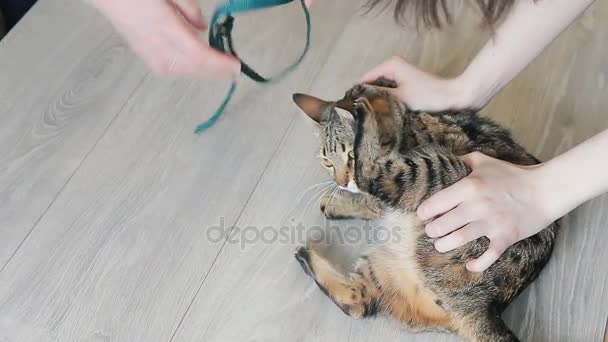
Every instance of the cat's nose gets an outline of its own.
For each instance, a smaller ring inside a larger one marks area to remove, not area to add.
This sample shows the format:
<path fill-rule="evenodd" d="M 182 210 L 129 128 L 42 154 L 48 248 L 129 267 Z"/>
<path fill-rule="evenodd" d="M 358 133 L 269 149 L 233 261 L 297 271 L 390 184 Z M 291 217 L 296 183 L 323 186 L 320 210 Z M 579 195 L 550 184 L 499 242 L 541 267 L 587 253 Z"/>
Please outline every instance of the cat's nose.
<path fill-rule="evenodd" d="M 342 187 L 346 187 L 348 184 L 348 177 L 346 174 L 342 173 L 335 175 L 335 181 L 338 186 Z"/>

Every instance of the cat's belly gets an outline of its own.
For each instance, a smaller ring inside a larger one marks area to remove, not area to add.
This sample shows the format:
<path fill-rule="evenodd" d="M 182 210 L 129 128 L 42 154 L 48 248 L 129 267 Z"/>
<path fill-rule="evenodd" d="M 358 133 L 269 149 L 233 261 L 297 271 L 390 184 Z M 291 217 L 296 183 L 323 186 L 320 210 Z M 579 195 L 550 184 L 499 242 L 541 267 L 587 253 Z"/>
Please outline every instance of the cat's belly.
<path fill-rule="evenodd" d="M 410 327 L 423 329 L 434 328 L 445 328 L 450 326 L 450 318 L 447 312 L 440 306 L 437 295 L 425 285 L 424 276 L 417 261 L 417 241 L 424 236 L 424 225 L 417 217 L 415 213 L 389 212 L 384 217 L 381 223 L 383 227 L 391 232 L 391 239 L 382 243 L 371 258 L 374 265 L 374 270 L 383 292 L 392 316 Z"/>
<path fill-rule="evenodd" d="M 397 211 L 387 211 L 383 217 L 380 224 L 385 230 L 390 232 L 390 239 L 386 239 L 382 244 L 380 248 L 393 255 L 399 255 L 405 261 L 414 260 L 416 249 L 416 242 L 424 233 L 424 226 L 422 221 L 418 219 L 416 213 L 408 213 Z M 409 268 L 416 265 L 410 265 L 404 262 L 400 267 L 404 267 Z"/>

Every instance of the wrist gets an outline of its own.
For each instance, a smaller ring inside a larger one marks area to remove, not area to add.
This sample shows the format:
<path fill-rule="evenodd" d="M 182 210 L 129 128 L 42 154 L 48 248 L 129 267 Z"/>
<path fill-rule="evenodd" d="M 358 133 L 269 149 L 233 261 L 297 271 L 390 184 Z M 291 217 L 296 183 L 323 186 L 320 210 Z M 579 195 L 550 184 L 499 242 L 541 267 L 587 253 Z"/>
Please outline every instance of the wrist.
<path fill-rule="evenodd" d="M 534 200 L 538 203 L 538 208 L 541 212 L 540 214 L 549 222 L 559 219 L 585 201 L 585 195 L 576 188 L 573 183 L 569 182 L 560 171 L 559 168 L 555 168 L 551 162 L 535 166 L 530 168 L 530 184 L 535 194 Z"/>
<path fill-rule="evenodd" d="M 487 80 L 477 74 L 479 73 L 469 67 L 462 74 L 455 78 L 450 80 L 448 86 L 452 95 L 452 105 L 454 109 L 463 110 L 479 110 L 485 106 L 492 98 L 496 93 L 498 87 L 493 85 L 493 83 L 488 84 Z"/>
<path fill-rule="evenodd" d="M 457 77 L 448 81 L 449 92 L 451 95 L 452 100 L 451 107 L 457 110 L 478 110 L 484 107 L 489 100 L 489 96 L 483 96 L 484 92 L 480 83 L 480 77 L 478 77 L 473 73 L 466 71 Z"/>
<path fill-rule="evenodd" d="M 438 104 L 440 107 L 449 110 L 466 110 L 470 109 L 477 110 L 472 105 L 472 99 L 474 96 L 472 89 L 471 84 L 460 77 L 448 79 L 443 80 L 445 87 L 441 93 L 448 95 L 444 97 L 445 103 Z"/>

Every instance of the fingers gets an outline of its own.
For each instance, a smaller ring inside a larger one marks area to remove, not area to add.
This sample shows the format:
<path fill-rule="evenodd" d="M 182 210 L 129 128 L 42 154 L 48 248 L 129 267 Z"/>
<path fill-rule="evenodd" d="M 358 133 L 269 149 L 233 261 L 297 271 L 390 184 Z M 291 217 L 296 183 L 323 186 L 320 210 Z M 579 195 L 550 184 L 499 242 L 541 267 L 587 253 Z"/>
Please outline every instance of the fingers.
<path fill-rule="evenodd" d="M 169 55 L 165 57 L 167 61 L 160 70 L 160 74 L 167 74 L 186 75 L 201 78 L 208 78 L 231 79 L 236 78 L 240 71 L 240 63 L 235 57 L 218 51 L 208 45 L 199 38 L 196 31 L 191 29 L 185 21 L 178 17 L 176 12 L 175 17 L 169 19 L 168 28 L 165 32 L 170 43 L 174 48 L 164 52 Z"/>
<path fill-rule="evenodd" d="M 427 235 L 432 238 L 436 238 L 441 237 L 461 228 L 475 219 L 479 219 L 479 213 L 465 203 L 464 203 L 434 220 L 426 225 L 425 230 Z"/>
<path fill-rule="evenodd" d="M 156 73 L 160 75 L 180 75 L 202 79 L 212 78 L 225 79 L 235 79 L 240 72 L 240 63 L 237 58 L 211 48 L 200 36 L 202 30 L 206 29 L 206 24 L 196 0 L 166 0 L 164 1 L 148 1 L 145 6 L 140 6 L 140 1 L 98 1 L 96 6 L 110 21 L 115 28 L 123 37 L 135 53 Z"/>
<path fill-rule="evenodd" d="M 490 157 L 478 151 L 474 151 L 474 152 L 469 153 L 460 157 L 466 165 L 473 169 L 477 168 L 481 163 L 489 159 L 490 159 Z"/>
<path fill-rule="evenodd" d="M 422 220 L 427 220 L 444 213 L 454 208 L 465 200 L 475 189 L 475 181 L 470 178 L 464 178 L 453 185 L 440 191 L 432 196 L 421 204 L 418 209 L 417 212 L 418 217 Z"/>
<path fill-rule="evenodd" d="M 485 235 L 485 230 L 482 222 L 473 222 L 468 224 L 462 228 L 442 238 L 435 241 L 435 249 L 441 253 L 447 252 L 462 246 L 481 237 Z"/>
<path fill-rule="evenodd" d="M 376 88 L 383 91 L 388 93 L 396 97 L 398 97 L 399 93 L 399 90 L 396 88 L 392 88 L 377 86 L 373 86 Z"/>
<path fill-rule="evenodd" d="M 471 260 L 466 263 L 466 267 L 469 271 L 474 272 L 483 272 L 499 259 L 499 258 L 510 245 L 504 241 L 500 240 L 492 240 L 489 247 L 486 252 L 477 259 Z"/>
<path fill-rule="evenodd" d="M 235 79 L 238 75 L 240 71 L 240 65 L 238 61 L 231 56 L 221 53 L 214 49 L 206 45 L 201 45 L 198 49 L 190 51 L 189 53 L 182 55 L 177 60 L 174 72 L 180 74 L 203 78 L 230 79 Z"/>
<path fill-rule="evenodd" d="M 360 78 L 360 83 L 370 83 L 376 80 L 381 77 L 383 77 L 398 83 L 398 79 L 396 72 L 396 68 L 402 65 L 403 63 L 402 59 L 398 57 L 392 57 L 369 71 Z"/>
<path fill-rule="evenodd" d="M 479 221 L 475 221 L 456 231 L 449 235 L 435 241 L 434 245 L 436 250 L 441 253 L 445 253 L 457 248 L 461 247 L 470 242 L 485 236 L 490 236 L 497 235 L 487 230 L 486 223 Z M 487 250 L 479 258 L 466 262 L 466 268 L 472 272 L 483 272 L 498 260 L 508 247 L 513 244 L 512 240 L 505 236 L 490 237 L 490 244 Z"/>
<path fill-rule="evenodd" d="M 315 1 L 311 0 L 306 0 L 305 2 L 306 6 L 310 8 L 310 7 L 313 3 Z"/>
<path fill-rule="evenodd" d="M 207 29 L 207 24 L 206 24 L 200 7 L 196 0 L 172 0 L 172 2 L 177 10 L 178 10 L 189 23 L 197 29 L 202 31 Z"/>

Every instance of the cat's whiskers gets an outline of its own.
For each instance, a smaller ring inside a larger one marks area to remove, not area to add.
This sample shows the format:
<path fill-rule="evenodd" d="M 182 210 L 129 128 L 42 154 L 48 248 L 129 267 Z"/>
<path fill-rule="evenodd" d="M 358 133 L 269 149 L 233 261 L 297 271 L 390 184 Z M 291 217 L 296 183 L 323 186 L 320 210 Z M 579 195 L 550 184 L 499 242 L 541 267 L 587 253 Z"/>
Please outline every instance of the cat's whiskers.
<path fill-rule="evenodd" d="M 299 197 L 294 201 L 295 205 L 296 206 L 292 208 L 287 215 L 288 217 L 296 210 L 298 205 L 307 194 L 312 191 L 320 187 L 324 187 L 323 188 L 322 190 L 327 189 L 328 185 L 329 185 L 334 182 L 332 181 L 334 180 L 327 180 L 329 181 L 325 181 L 314 184 L 303 191 Z M 313 197 L 314 199 L 314 194 Z"/>
<path fill-rule="evenodd" d="M 336 185 L 334 188 L 327 201 L 326 206 L 329 205 L 329 204 L 334 197 L 335 195 L 339 190 L 339 186 Z M 326 215 L 325 217 L 325 223 L 329 222 L 328 221 L 328 219 Z"/>
<path fill-rule="evenodd" d="M 313 195 L 307 203 L 302 211 L 302 212 L 299 219 L 302 220 L 303 217 L 308 209 L 308 208 L 313 201 L 318 200 L 326 193 L 329 191 L 330 187 L 334 186 L 334 184 L 328 184 L 318 192 Z"/>
<path fill-rule="evenodd" d="M 335 196 L 340 190 L 340 187 L 338 186 L 336 186 L 330 196 L 328 200 L 328 203 L 332 201 L 332 200 Z"/>
<path fill-rule="evenodd" d="M 328 180 L 328 181 L 321 182 L 313 185 L 304 190 L 301 195 L 296 202 L 297 202 L 301 201 L 304 196 L 310 191 L 321 186 L 325 186 L 335 181 L 331 180 Z"/>

